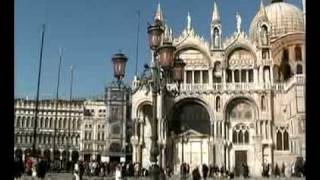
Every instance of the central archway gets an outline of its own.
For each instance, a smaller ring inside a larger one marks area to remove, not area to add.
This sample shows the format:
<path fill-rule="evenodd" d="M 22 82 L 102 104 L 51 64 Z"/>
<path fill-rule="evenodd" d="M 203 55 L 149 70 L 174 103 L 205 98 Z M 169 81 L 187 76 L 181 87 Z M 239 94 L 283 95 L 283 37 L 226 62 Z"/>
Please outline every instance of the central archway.
<path fill-rule="evenodd" d="M 190 169 L 193 169 L 197 166 L 203 164 L 209 164 L 209 148 L 210 124 L 210 112 L 208 106 L 204 102 L 199 99 L 195 98 L 187 98 L 181 100 L 173 106 L 172 110 L 168 115 L 168 121 L 167 134 L 168 132 L 166 147 L 166 151 L 167 167 L 170 167 L 173 171 L 178 172 L 181 170 L 180 168 L 183 163 L 189 164 Z"/>
<path fill-rule="evenodd" d="M 169 132 L 173 131 L 176 135 L 177 134 L 183 133 L 181 127 L 185 127 L 185 131 L 191 129 L 200 133 L 210 135 L 210 116 L 206 108 L 201 104 L 195 101 L 190 100 L 185 102 L 184 102 L 177 106 L 172 114 L 172 118 L 169 122 Z"/>

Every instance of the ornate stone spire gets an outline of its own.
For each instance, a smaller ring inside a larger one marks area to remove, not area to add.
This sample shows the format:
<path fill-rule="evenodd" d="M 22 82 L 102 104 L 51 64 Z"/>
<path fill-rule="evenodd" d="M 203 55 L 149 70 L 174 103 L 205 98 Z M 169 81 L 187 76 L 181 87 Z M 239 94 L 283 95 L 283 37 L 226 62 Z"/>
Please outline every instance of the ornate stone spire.
<path fill-rule="evenodd" d="M 260 0 L 260 7 L 259 12 L 258 12 L 260 17 L 267 17 L 267 16 L 263 2 L 263 0 Z"/>
<path fill-rule="evenodd" d="M 218 8 L 216 2 L 216 0 L 214 0 L 214 7 L 212 15 L 212 22 L 220 22 L 220 17 Z"/>
<path fill-rule="evenodd" d="M 158 21 L 156 20 L 163 22 L 163 15 L 160 4 L 159 2 L 158 5 L 157 10 L 155 14 L 154 21 Z"/>
<path fill-rule="evenodd" d="M 188 11 L 187 20 L 187 31 L 189 32 L 191 29 L 191 17 L 189 12 Z"/>

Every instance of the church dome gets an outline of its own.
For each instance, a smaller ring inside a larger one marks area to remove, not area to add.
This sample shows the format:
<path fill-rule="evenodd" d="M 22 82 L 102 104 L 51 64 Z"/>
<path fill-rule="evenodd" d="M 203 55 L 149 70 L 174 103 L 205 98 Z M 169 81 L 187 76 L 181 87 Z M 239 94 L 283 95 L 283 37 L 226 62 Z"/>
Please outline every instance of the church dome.
<path fill-rule="evenodd" d="M 253 19 L 251 23 L 249 33 L 250 33 L 250 37 L 254 40 L 256 40 L 256 36 L 258 28 L 259 22 L 261 19 L 265 19 L 265 15 L 267 16 L 266 18 L 268 19 L 271 25 L 271 31 L 270 36 L 271 38 L 275 38 L 288 33 L 295 32 L 303 32 L 304 30 L 304 20 L 303 13 L 300 9 L 293 5 L 283 2 L 278 2 L 276 3 L 272 3 L 264 8 L 263 7 L 261 8 Z"/>

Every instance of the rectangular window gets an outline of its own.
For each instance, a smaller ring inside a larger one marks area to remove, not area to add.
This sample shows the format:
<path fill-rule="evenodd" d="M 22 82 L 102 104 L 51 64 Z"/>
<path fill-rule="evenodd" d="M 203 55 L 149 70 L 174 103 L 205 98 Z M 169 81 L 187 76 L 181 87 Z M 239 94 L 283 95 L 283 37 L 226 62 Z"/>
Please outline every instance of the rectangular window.
<path fill-rule="evenodd" d="M 241 72 L 241 82 L 246 82 L 246 76 L 247 70 L 243 70 L 239 71 Z"/>
<path fill-rule="evenodd" d="M 203 83 L 206 83 L 207 84 L 209 80 L 208 79 L 208 71 L 203 71 Z"/>
<path fill-rule="evenodd" d="M 186 81 L 189 85 L 190 84 L 192 83 L 192 71 L 186 71 L 187 78 Z"/>
<path fill-rule="evenodd" d="M 253 74 L 253 70 L 251 68 L 249 71 L 249 82 L 253 82 L 254 80 L 253 79 L 254 75 Z"/>
<path fill-rule="evenodd" d="M 194 83 L 200 83 L 200 71 L 194 71 Z"/>

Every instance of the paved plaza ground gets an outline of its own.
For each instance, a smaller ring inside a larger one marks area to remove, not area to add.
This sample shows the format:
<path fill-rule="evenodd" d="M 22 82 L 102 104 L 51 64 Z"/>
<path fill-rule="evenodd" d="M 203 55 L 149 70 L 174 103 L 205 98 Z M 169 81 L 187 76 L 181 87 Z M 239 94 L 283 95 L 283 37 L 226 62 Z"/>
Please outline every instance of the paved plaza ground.
<path fill-rule="evenodd" d="M 68 173 L 48 173 L 45 179 L 48 180 L 73 180 L 73 178 L 72 174 Z M 307 178 L 248 178 L 245 180 L 304 180 Z M 85 180 L 112 180 L 116 178 L 112 177 L 88 177 L 86 176 L 82 179 Z M 124 180 L 146 180 L 150 179 L 146 177 L 143 177 L 139 178 L 124 178 Z M 35 180 L 37 179 L 29 176 L 24 176 L 23 175 L 22 180 Z M 221 180 L 226 179 L 228 178 L 207 178 L 207 180 Z M 178 180 L 181 178 L 178 176 L 174 176 L 171 178 L 167 180 Z M 234 178 L 234 180 L 239 180 L 242 178 Z M 190 177 L 186 179 L 189 180 L 191 180 L 191 177 Z"/>

